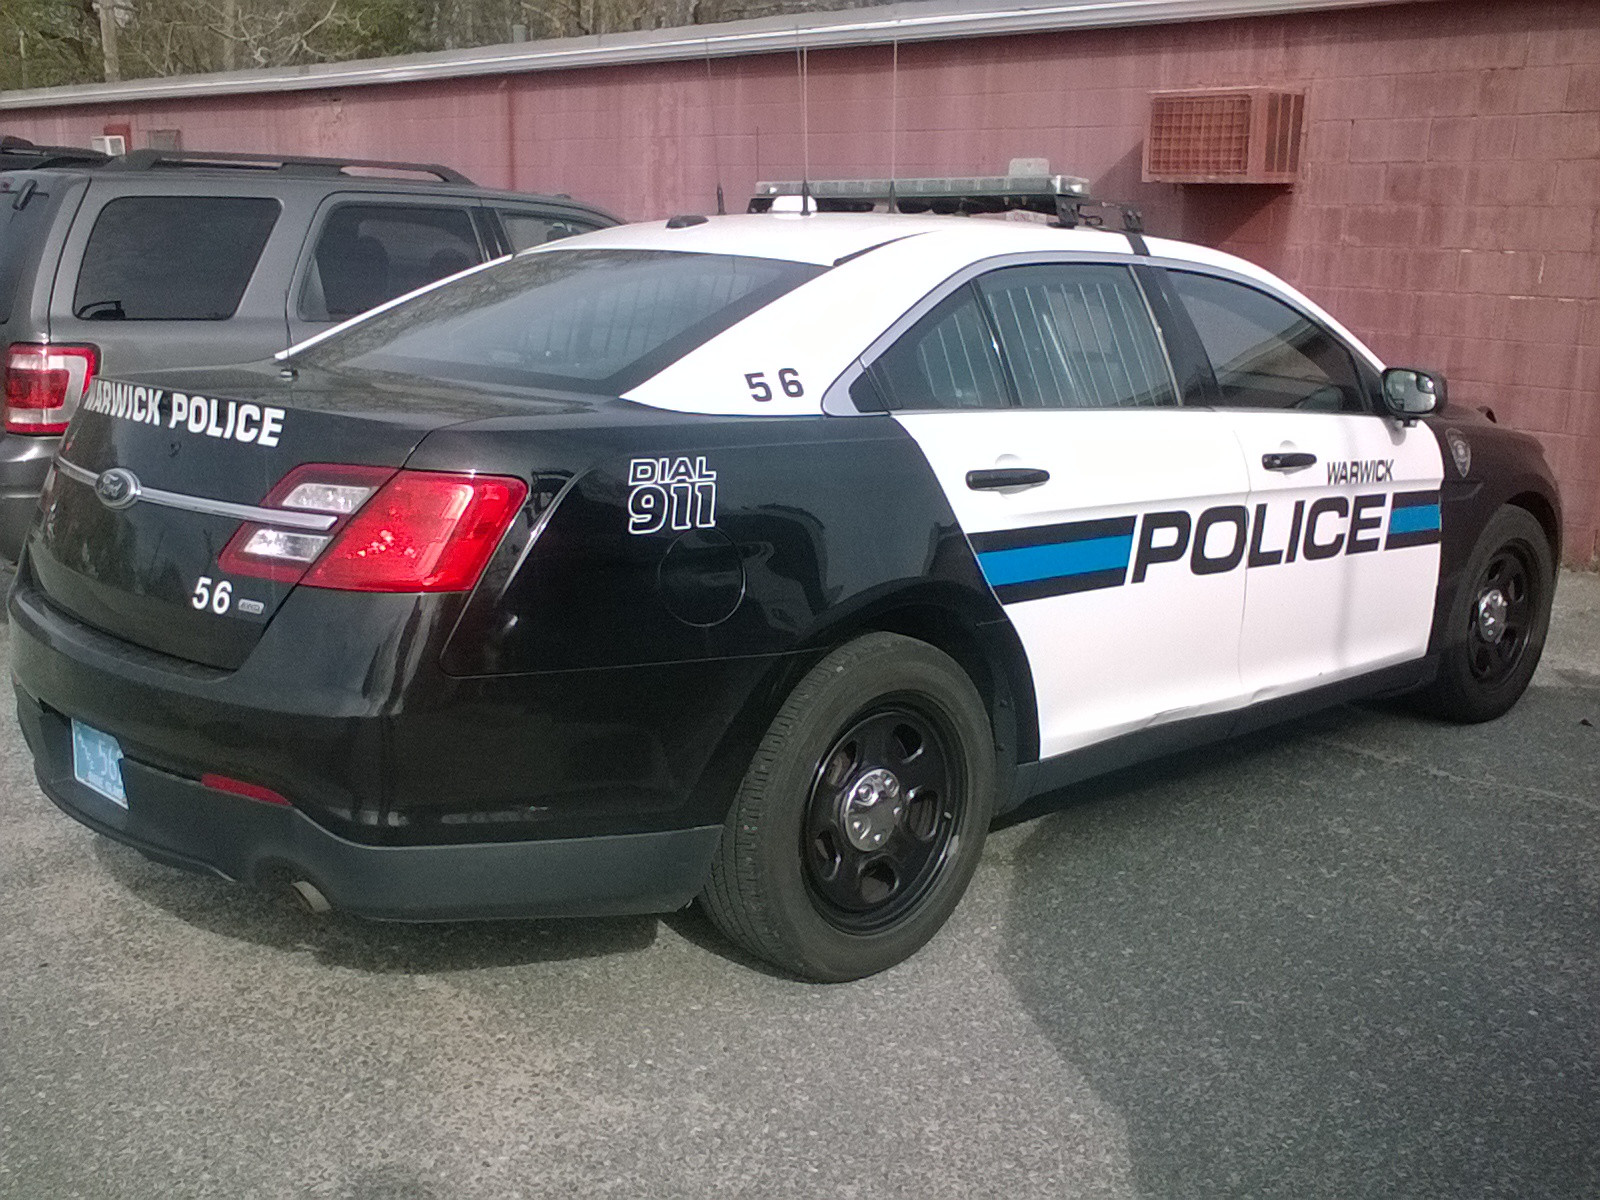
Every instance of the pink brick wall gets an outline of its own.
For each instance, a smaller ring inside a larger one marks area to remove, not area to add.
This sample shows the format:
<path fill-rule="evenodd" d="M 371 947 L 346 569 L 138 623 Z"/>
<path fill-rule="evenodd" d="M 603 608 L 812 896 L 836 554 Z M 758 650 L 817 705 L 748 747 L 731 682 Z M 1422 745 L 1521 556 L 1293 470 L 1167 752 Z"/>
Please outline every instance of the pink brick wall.
<path fill-rule="evenodd" d="M 892 160 L 901 175 L 996 172 L 1014 155 L 1047 155 L 1057 168 L 1091 177 L 1097 194 L 1141 202 L 1152 229 L 1222 246 L 1276 269 L 1338 315 L 1387 359 L 1437 366 L 1449 374 L 1455 404 L 1492 406 L 1503 422 L 1538 434 L 1564 486 L 1569 562 L 1600 558 L 1600 8 L 1591 0 L 1454 0 L 1298 16 L 901 46 L 897 82 L 889 46 L 810 54 L 809 167 L 815 177 L 887 173 Z M 805 160 L 794 56 L 764 55 L 702 63 L 662 64 L 398 86 L 4 114 L 5 130 L 49 141 L 81 142 L 108 123 L 130 123 L 138 146 L 149 129 L 181 128 L 185 146 L 445 160 L 485 183 L 574 193 L 635 219 L 711 208 L 719 168 L 732 208 L 741 208 L 755 179 L 797 177 Z M 1293 189 L 1148 186 L 1138 181 L 1143 130 L 1151 90 L 1241 84 L 1303 87 L 1308 94 L 1303 181 Z"/>

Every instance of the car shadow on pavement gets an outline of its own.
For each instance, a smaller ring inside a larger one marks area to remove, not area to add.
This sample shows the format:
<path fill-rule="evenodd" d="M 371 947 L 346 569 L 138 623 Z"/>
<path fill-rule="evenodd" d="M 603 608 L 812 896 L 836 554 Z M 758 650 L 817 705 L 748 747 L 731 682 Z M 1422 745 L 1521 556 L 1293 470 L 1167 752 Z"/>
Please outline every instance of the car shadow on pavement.
<path fill-rule="evenodd" d="M 1060 1054 L 1125 1120 L 1138 1193 L 1149 1196 L 1600 1195 L 1600 1023 L 1596 912 L 1600 910 L 1600 805 L 1587 804 L 1577 785 L 1600 745 L 1584 721 L 1600 700 L 1600 686 L 1536 688 L 1502 721 L 1469 729 L 1439 725 L 1392 710 L 1337 709 L 1286 727 L 1077 786 L 1029 807 L 1035 828 L 1014 845 L 1004 963 L 1023 1005 Z"/>
<path fill-rule="evenodd" d="M 226 937 L 287 951 L 309 951 L 318 962 L 374 974 L 428 974 L 601 957 L 647 950 L 654 942 L 660 925 L 654 916 L 600 918 L 417 923 L 371 921 L 341 913 L 312 914 L 290 897 L 154 863 L 135 850 L 105 838 L 95 838 L 93 854 L 109 876 L 135 897 L 193 926 Z"/>

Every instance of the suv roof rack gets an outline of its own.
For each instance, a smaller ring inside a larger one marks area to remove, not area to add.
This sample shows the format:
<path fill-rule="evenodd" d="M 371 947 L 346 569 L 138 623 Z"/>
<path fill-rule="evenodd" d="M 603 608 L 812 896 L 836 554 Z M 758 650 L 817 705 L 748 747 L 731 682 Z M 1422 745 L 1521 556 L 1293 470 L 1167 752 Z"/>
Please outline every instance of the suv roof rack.
<path fill-rule="evenodd" d="M 11 135 L 0 135 L 0 162 L 10 168 L 99 165 L 108 161 L 108 156 L 93 149 L 72 146 L 38 145 L 27 139 Z"/>
<path fill-rule="evenodd" d="M 230 169 L 252 171 L 277 171 L 285 174 L 320 177 L 340 176 L 413 177 L 420 175 L 431 176 L 441 183 L 476 186 L 473 181 L 452 168 L 440 165 L 364 159 L 199 151 L 170 151 L 146 149 L 132 151 L 106 163 L 106 169 L 120 171 L 147 171 L 173 169 Z"/>
<path fill-rule="evenodd" d="M 839 180 L 759 181 L 748 212 L 769 212 L 780 197 L 808 198 L 816 212 L 867 212 L 887 203 L 888 210 L 906 213 L 975 214 L 1017 210 L 1032 211 L 1065 219 L 1064 208 L 1076 213 L 1078 206 L 1089 203 L 1087 180 L 1073 176 L 1045 174 L 1019 174 L 1000 176 Z"/>

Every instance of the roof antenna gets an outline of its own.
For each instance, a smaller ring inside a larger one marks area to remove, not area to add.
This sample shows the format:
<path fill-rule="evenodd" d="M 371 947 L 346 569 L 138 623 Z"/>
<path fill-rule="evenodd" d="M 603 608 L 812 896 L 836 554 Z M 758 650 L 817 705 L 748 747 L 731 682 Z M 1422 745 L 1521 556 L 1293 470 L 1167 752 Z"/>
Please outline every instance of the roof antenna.
<path fill-rule="evenodd" d="M 810 169 L 809 156 L 808 50 L 801 43 L 798 21 L 795 26 L 797 66 L 801 92 L 803 164 L 801 198 L 801 215 L 809 215 L 814 211 L 809 184 Z"/>
<path fill-rule="evenodd" d="M 719 216 L 726 215 L 723 182 L 720 166 L 720 142 L 717 129 L 716 104 L 712 89 L 712 74 L 709 38 L 704 39 L 707 88 L 706 92 L 713 145 L 714 169 L 716 177 L 716 212 Z"/>
<path fill-rule="evenodd" d="M 892 42 L 891 99 L 891 144 L 888 198 L 888 212 L 893 213 L 899 212 L 895 185 L 897 174 L 898 122 L 898 37 Z"/>

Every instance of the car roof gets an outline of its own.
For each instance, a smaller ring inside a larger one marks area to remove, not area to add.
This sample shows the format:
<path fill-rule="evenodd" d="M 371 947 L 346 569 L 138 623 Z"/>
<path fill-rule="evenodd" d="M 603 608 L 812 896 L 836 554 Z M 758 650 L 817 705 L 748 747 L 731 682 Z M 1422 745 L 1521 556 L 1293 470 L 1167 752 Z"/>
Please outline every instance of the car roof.
<path fill-rule="evenodd" d="M 1033 249 L 1055 249 L 1127 253 L 1130 247 L 1124 236 L 1091 229 L 1061 229 L 1038 222 L 980 218 L 966 219 L 936 215 L 800 213 L 770 213 L 707 217 L 688 225 L 683 218 L 626 225 L 586 236 L 567 245 L 736 255 L 776 259 L 827 266 L 897 240 L 912 237 L 958 238 L 978 244 L 988 241 L 996 248 L 987 252 L 996 254 Z"/>
<path fill-rule="evenodd" d="M 630 391 L 627 399 L 681 411 L 728 413 L 752 411 L 750 390 L 743 377 L 757 367 L 792 367 L 811 377 L 804 397 L 762 402 L 756 410 L 771 416 L 816 411 L 820 388 L 839 376 L 864 348 L 862 332 L 888 330 L 913 304 L 959 272 L 987 260 L 1064 254 L 1180 267 L 1195 266 L 1232 275 L 1291 301 L 1339 333 L 1377 367 L 1382 364 L 1358 339 L 1312 301 L 1268 271 L 1235 256 L 1201 246 L 1155 237 L 1142 239 L 1142 254 L 1127 234 L 1098 228 L 1064 228 L 1036 219 L 885 214 L 771 213 L 713 217 L 687 224 L 680 219 L 619 226 L 540 247 L 527 254 L 586 249 L 639 249 L 771 258 L 831 268 L 697 347 Z"/>

